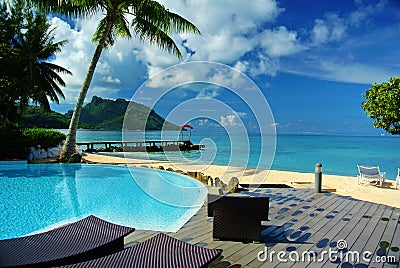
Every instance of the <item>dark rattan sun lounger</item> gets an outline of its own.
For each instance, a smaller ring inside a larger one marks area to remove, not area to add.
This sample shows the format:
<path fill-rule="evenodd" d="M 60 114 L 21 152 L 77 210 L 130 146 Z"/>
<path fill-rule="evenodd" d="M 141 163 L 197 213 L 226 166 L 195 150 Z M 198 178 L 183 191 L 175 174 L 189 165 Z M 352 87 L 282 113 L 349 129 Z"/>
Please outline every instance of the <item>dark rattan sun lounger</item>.
<path fill-rule="evenodd" d="M 159 233 L 151 238 L 137 245 L 111 255 L 90 261 L 72 265 L 64 266 L 70 268 L 91 268 L 98 267 L 139 268 L 185 268 L 206 267 L 222 253 L 222 250 L 205 248 L 193 245 L 176 239 L 163 233 Z"/>
<path fill-rule="evenodd" d="M 253 241 L 261 241 L 261 221 L 268 221 L 269 201 L 269 197 L 228 195 L 223 196 L 208 194 L 208 215 L 214 217 L 213 224 L 213 238 L 217 239 L 226 240 Z"/>
<path fill-rule="evenodd" d="M 117 225 L 103 220 L 94 216 L 89 216 L 81 220 L 43 233 L 12 239 L 0 240 L 0 267 L 47 267 L 63 265 L 80 262 L 114 253 L 123 249 L 124 245 L 124 236 L 134 231 L 134 228 Z"/>

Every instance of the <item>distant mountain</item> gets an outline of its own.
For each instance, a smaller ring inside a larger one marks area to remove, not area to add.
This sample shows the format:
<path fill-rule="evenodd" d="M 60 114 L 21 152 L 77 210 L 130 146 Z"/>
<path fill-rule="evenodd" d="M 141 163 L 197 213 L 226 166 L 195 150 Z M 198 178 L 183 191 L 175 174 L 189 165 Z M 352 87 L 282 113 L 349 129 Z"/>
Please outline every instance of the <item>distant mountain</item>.
<path fill-rule="evenodd" d="M 80 118 L 79 128 L 92 129 L 115 130 L 121 130 L 122 128 L 126 110 L 130 102 L 124 99 L 110 100 L 94 96 L 91 101 L 83 107 Z M 178 130 L 179 127 L 167 121 L 150 108 L 138 103 L 132 102 L 129 108 L 127 115 L 129 119 L 125 129 L 134 130 Z M 56 112 L 45 113 L 41 107 L 29 106 L 23 113 L 19 122 L 22 127 L 39 127 L 61 129 L 68 128 L 73 111 L 71 110 L 64 115 Z"/>
<path fill-rule="evenodd" d="M 105 99 L 93 95 L 92 101 L 83 107 L 80 118 L 80 122 L 91 126 L 97 129 L 122 129 L 125 116 L 129 119 L 125 122 L 129 123 L 125 127 L 125 129 L 134 130 L 162 130 L 160 129 L 169 130 L 177 130 L 179 127 L 167 121 L 150 108 L 138 103 L 132 102 L 127 112 L 128 106 L 130 102 L 124 99 L 119 99 L 115 100 Z M 70 118 L 73 111 L 71 110 L 66 115 Z M 128 115 L 124 115 L 126 111 Z"/>
<path fill-rule="evenodd" d="M 48 113 L 44 111 L 42 107 L 32 106 L 28 106 L 23 111 L 21 117 L 18 122 L 21 127 L 26 128 L 38 127 L 42 128 L 65 129 L 69 128 L 70 117 L 66 116 L 67 115 L 62 114 L 52 111 Z M 78 127 L 80 128 L 90 129 L 94 127 L 80 122 Z"/>

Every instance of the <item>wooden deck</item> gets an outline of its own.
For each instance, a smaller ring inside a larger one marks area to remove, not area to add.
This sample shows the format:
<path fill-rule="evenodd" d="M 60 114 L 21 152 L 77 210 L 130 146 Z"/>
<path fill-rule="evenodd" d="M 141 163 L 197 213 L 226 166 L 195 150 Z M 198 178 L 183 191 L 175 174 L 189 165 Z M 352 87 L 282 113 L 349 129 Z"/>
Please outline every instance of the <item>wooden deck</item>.
<path fill-rule="evenodd" d="M 177 232 L 168 234 L 189 243 L 210 248 L 218 248 L 223 249 L 222 257 L 210 267 L 352 267 L 357 264 L 357 267 L 398 267 L 400 254 L 400 209 L 384 205 L 357 200 L 353 198 L 341 196 L 331 193 L 316 194 L 310 189 L 274 188 L 265 188 L 246 194 L 259 195 L 265 195 L 270 197 L 270 206 L 269 221 L 263 222 L 262 243 L 246 243 L 230 241 L 214 241 L 212 237 L 212 218 L 208 218 L 206 204 Z M 126 239 L 127 245 L 132 245 L 138 242 L 142 242 L 156 233 L 155 231 L 137 230 Z M 331 260 L 328 254 L 330 250 L 339 252 L 331 254 Z M 359 262 L 354 261 L 359 252 Z M 268 254 L 258 253 L 266 249 Z M 267 257 L 265 261 L 259 261 L 258 255 L 261 259 Z M 378 262 L 385 259 L 387 262 Z M 315 252 L 315 256 L 309 252 Z M 278 261 L 278 252 L 280 257 Z"/>

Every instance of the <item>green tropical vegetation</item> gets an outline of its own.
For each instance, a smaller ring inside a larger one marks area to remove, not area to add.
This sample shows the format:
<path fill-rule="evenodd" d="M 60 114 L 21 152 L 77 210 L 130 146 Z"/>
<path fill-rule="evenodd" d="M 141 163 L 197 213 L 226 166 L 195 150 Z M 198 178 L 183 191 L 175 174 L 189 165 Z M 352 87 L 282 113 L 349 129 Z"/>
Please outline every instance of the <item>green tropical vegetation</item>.
<path fill-rule="evenodd" d="M 28 106 L 23 110 L 18 118 L 18 124 L 22 129 L 29 128 L 35 128 L 33 127 L 42 128 L 62 129 L 66 129 L 69 127 L 70 117 L 69 115 L 59 113 L 54 111 L 46 112 L 40 107 L 34 106 Z M 79 128 L 90 129 L 94 128 L 93 126 L 85 124 L 81 122 L 79 124 Z"/>
<path fill-rule="evenodd" d="M 50 62 L 56 53 L 60 52 L 66 40 L 54 42 L 54 32 L 55 28 L 50 25 L 45 15 L 34 10 L 26 1 L 19 0 L 15 0 L 8 3 L 4 2 L 0 3 L 0 65 L 2 71 L 0 75 L 0 100 L 1 120 L 6 120 L 15 121 L 18 115 L 16 111 L 23 111 L 30 101 L 37 103 L 46 111 L 50 111 L 50 107 L 49 100 L 58 104 L 60 99 L 65 97 L 60 87 L 65 86 L 65 83 L 59 74 L 72 74 L 66 69 Z M 15 103 L 19 105 L 21 109 L 16 109 Z"/>
<path fill-rule="evenodd" d="M 129 130 L 179 130 L 179 126 L 173 124 L 167 121 L 153 110 L 141 104 L 132 102 L 122 99 L 113 100 L 100 98 L 101 97 L 94 96 L 91 101 L 83 107 L 79 124 L 79 128 L 86 129 L 119 130 L 123 129 L 123 122 L 128 105 L 129 105 L 128 113 L 130 115 L 129 120 Z M 24 109 L 17 122 L 21 128 L 41 128 L 64 129 L 68 128 L 70 119 L 73 111 L 71 110 L 64 114 L 52 111 L 46 113 L 41 107 L 33 106 L 29 106 Z"/>
<path fill-rule="evenodd" d="M 25 140 L 23 136 L 23 133 L 20 127 L 14 123 L 6 121 L 0 121 L 0 160 L 13 159 L 26 159 L 28 154 L 27 147 L 25 144 Z"/>
<path fill-rule="evenodd" d="M 123 126 L 123 121 L 126 114 L 131 114 L 129 122 L 129 129 L 132 130 L 179 130 L 179 127 L 169 122 L 166 122 L 164 118 L 159 115 L 153 110 L 141 104 L 133 102 L 130 102 L 124 99 L 111 100 L 93 96 L 91 102 L 84 106 L 81 113 L 80 122 L 92 128 L 98 129 L 121 130 Z M 70 117 L 73 113 L 73 111 L 69 111 L 66 115 Z"/>
<path fill-rule="evenodd" d="M 54 42 L 54 32 L 55 28 L 50 25 L 45 15 L 39 12 L 27 2 L 22 0 L 12 0 L 0 2 L 0 126 L 0 159 L 27 159 L 27 149 L 30 145 L 30 141 L 35 141 L 36 145 L 41 144 L 47 146 L 49 141 L 59 140 L 63 134 L 52 130 L 22 130 L 20 123 L 23 115 L 31 116 L 29 103 L 33 102 L 40 105 L 41 113 L 50 112 L 50 101 L 57 103 L 65 96 L 60 88 L 66 85 L 59 74 L 72 74 L 68 70 L 51 62 L 52 58 L 58 53 L 67 41 L 63 40 Z"/>
<path fill-rule="evenodd" d="M 22 130 L 19 126 L 12 122 L 2 121 L 0 124 L 0 160 L 15 159 L 27 159 L 29 147 L 36 147 L 40 146 L 40 148 L 45 149 L 51 148 L 59 145 L 65 139 L 65 135 L 59 131 L 50 129 L 38 128 L 33 128 Z"/>
<path fill-rule="evenodd" d="M 371 88 L 367 89 L 365 93 L 361 96 L 367 100 L 362 102 L 362 108 L 370 118 L 371 118 L 375 121 L 373 123 L 375 128 L 380 128 L 384 129 L 387 133 L 394 134 L 400 134 L 400 77 L 391 77 L 388 82 L 384 82 L 380 84 L 374 83 Z"/>
<path fill-rule="evenodd" d="M 25 129 L 23 132 L 23 136 L 25 139 L 25 143 L 26 147 L 33 147 L 38 148 L 39 145 L 41 149 L 46 149 L 58 146 L 66 137 L 66 135 L 57 130 L 41 128 L 28 128 L 30 129 Z"/>
<path fill-rule="evenodd" d="M 194 33 L 199 34 L 200 32 L 196 26 L 176 13 L 171 12 L 164 6 L 156 1 L 150 0 L 138 0 L 134 1 L 124 0 L 65 0 L 61 1 L 47 0 L 29 0 L 33 3 L 41 10 L 45 12 L 54 12 L 69 16 L 91 16 L 99 13 L 104 14 L 103 18 L 99 21 L 96 31 L 93 36 L 93 42 L 97 45 L 88 70 L 86 77 L 81 89 L 71 120 L 66 142 L 61 154 L 61 158 L 68 158 L 76 151 L 76 133 L 84 102 L 97 64 L 103 50 L 112 47 L 118 37 L 127 38 L 131 38 L 132 34 L 130 28 L 132 28 L 136 37 L 171 53 L 181 59 L 182 55 L 171 36 L 174 32 L 183 33 Z"/>

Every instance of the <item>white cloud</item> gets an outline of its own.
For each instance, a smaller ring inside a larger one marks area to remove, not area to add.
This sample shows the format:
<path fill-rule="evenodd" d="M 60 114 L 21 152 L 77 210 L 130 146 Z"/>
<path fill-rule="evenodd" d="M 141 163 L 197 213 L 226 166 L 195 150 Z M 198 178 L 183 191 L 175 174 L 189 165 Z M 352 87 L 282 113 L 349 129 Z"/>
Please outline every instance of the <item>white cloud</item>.
<path fill-rule="evenodd" d="M 230 114 L 231 115 L 221 116 L 220 124 L 226 128 L 231 127 L 235 127 L 240 125 L 238 121 L 238 117 L 236 115 Z"/>
<path fill-rule="evenodd" d="M 346 36 L 346 32 L 347 28 L 346 21 L 342 18 L 340 18 L 337 14 L 329 13 L 325 15 L 325 20 L 319 19 L 315 19 L 315 24 L 312 30 L 312 39 L 315 44 L 319 44 L 329 42 L 334 42 L 342 40 Z"/>
<path fill-rule="evenodd" d="M 389 72 L 382 69 L 383 68 L 358 63 L 346 64 L 340 64 L 332 62 L 325 61 L 321 63 L 322 71 L 326 73 L 324 75 L 322 72 L 321 76 L 329 80 L 340 81 L 345 82 L 366 84 L 370 84 L 374 82 L 379 83 L 386 81 L 391 77 L 386 76 Z"/>
<path fill-rule="evenodd" d="M 204 119 L 198 119 L 197 122 L 199 126 L 207 125 L 209 122 L 210 121 L 206 118 Z"/>
<path fill-rule="evenodd" d="M 367 21 L 374 9 L 378 9 L 384 6 L 385 0 L 371 5 L 369 1 L 357 1 L 357 9 L 351 13 L 338 15 L 334 13 L 328 13 L 315 20 L 313 26 L 309 28 L 306 36 L 299 30 L 289 28 L 280 24 L 277 20 L 285 11 L 276 0 L 257 0 L 247 1 L 225 0 L 216 1 L 212 0 L 197 1 L 193 0 L 160 0 L 168 9 L 181 15 L 195 24 L 203 35 L 184 34 L 180 35 L 175 34 L 173 38 L 180 48 L 185 60 L 213 61 L 235 66 L 237 72 L 220 73 L 217 69 L 207 81 L 218 84 L 238 87 L 245 82 L 237 79 L 241 71 L 253 77 L 265 75 L 275 76 L 279 71 L 297 73 L 314 77 L 339 81 L 364 81 L 366 73 L 374 70 L 377 77 L 384 72 L 383 68 L 368 66 L 355 62 L 351 64 L 337 63 L 337 59 L 323 55 L 319 49 L 328 42 L 337 42 L 349 37 L 348 31 L 352 27 L 358 27 Z M 118 39 L 111 49 L 103 52 L 95 72 L 88 96 L 105 94 L 111 98 L 118 98 L 120 90 L 134 91 L 142 82 L 168 67 L 179 63 L 175 56 L 134 38 L 130 40 Z M 95 47 L 91 40 L 99 20 L 104 14 L 100 14 L 94 17 L 74 21 L 75 27 L 56 17 L 52 18 L 52 23 L 58 27 L 56 31 L 56 40 L 66 39 L 70 41 L 58 55 L 54 62 L 72 71 L 74 76 L 62 76 L 68 85 L 63 91 L 67 97 L 65 102 L 74 104 L 87 72 Z M 189 81 L 196 78 L 195 70 L 180 70 L 180 73 L 172 73 L 167 77 L 156 75 L 148 85 L 153 88 L 175 86 L 181 81 Z M 217 93 L 213 91 L 200 93 L 212 97 Z M 293 59 L 296 64 L 289 65 L 287 59 Z M 306 62 L 314 67 L 305 67 Z M 147 94 L 143 99 L 149 99 Z"/>
<path fill-rule="evenodd" d="M 353 62 L 351 63 L 347 62 L 343 62 L 343 63 L 330 60 L 324 60 L 315 65 L 306 67 L 287 70 L 288 73 L 294 73 L 299 75 L 303 75 L 325 80 L 340 82 L 353 83 L 363 84 L 380 83 L 386 81 L 391 77 L 387 75 L 392 73 L 391 71 L 385 68 L 380 66 L 376 66 Z"/>
<path fill-rule="evenodd" d="M 235 68 L 245 73 L 251 74 L 250 75 L 250 76 L 255 77 L 261 75 L 265 75 L 276 76 L 277 72 L 278 71 L 280 67 L 280 63 L 279 59 L 274 57 L 272 58 L 265 55 L 259 52 L 258 57 L 255 57 L 252 59 L 244 61 L 239 61 L 235 64 Z"/>
<path fill-rule="evenodd" d="M 102 77 L 101 80 L 106 82 L 109 83 L 117 84 L 121 84 L 121 80 L 117 78 L 114 78 L 110 76 L 106 76 L 108 77 Z"/>
<path fill-rule="evenodd" d="M 349 22 L 351 25 L 358 26 L 362 26 L 368 23 L 369 18 L 375 13 L 379 12 L 380 11 L 388 4 L 386 0 L 379 0 L 378 2 L 374 3 L 371 1 L 362 1 L 356 0 L 355 3 L 356 4 L 358 8 L 353 12 L 349 15 Z"/>
<path fill-rule="evenodd" d="M 266 54 L 271 57 L 279 57 L 292 55 L 297 53 L 307 48 L 301 44 L 297 38 L 297 33 L 294 31 L 289 31 L 285 26 L 281 26 L 272 30 L 268 29 L 264 30 L 260 35 L 260 43 Z"/>
<path fill-rule="evenodd" d="M 279 67 L 279 57 L 295 54 L 303 49 L 297 38 L 296 32 L 290 31 L 284 27 L 278 27 L 273 30 L 263 30 L 265 24 L 275 22 L 284 9 L 279 7 L 276 0 L 255 0 L 248 2 L 244 1 L 226 0 L 217 1 L 209 0 L 200 1 L 188 0 L 162 0 L 161 2 L 170 10 L 179 14 L 195 24 L 201 31 L 202 35 L 185 34 L 179 35 L 175 34 L 173 38 L 180 47 L 185 59 L 220 62 L 231 65 L 240 64 L 240 58 L 261 48 L 264 50 L 256 62 L 249 62 L 246 71 L 252 75 L 266 74 L 275 75 Z M 134 90 L 138 85 L 138 81 L 143 81 L 169 66 L 179 63 L 175 56 L 134 38 L 132 40 L 118 39 L 115 44 L 110 50 L 104 51 L 97 66 L 89 91 L 94 95 L 99 95 L 103 88 L 108 87 L 115 99 L 120 90 Z M 74 103 L 84 79 L 95 48 L 91 40 L 98 23 L 103 14 L 99 14 L 93 17 L 85 19 L 81 18 L 74 21 L 75 27 L 56 17 L 52 18 L 52 23 L 58 27 L 56 39 L 69 39 L 70 41 L 54 62 L 74 72 L 72 77 L 64 76 L 67 86 L 67 103 Z M 191 77 L 190 71 L 183 74 L 175 74 L 175 80 L 179 80 L 180 76 Z M 152 84 L 156 86 L 166 82 L 154 80 Z M 216 75 L 214 80 L 231 78 Z"/>
<path fill-rule="evenodd" d="M 215 98 L 219 96 L 218 90 L 217 89 L 207 88 L 203 88 L 205 89 L 201 89 L 199 93 L 197 94 L 196 98 Z"/>
<path fill-rule="evenodd" d="M 347 35 L 347 31 L 352 27 L 365 27 L 368 23 L 370 18 L 375 14 L 382 10 L 387 4 L 387 0 L 379 0 L 378 2 L 374 3 L 370 1 L 362 1 L 356 0 L 355 2 L 357 9 L 350 13 L 340 16 L 336 13 L 330 12 L 326 14 L 324 19 L 316 19 L 312 31 L 312 39 L 315 44 L 319 44 L 329 42 L 335 42 L 343 40 Z"/>

